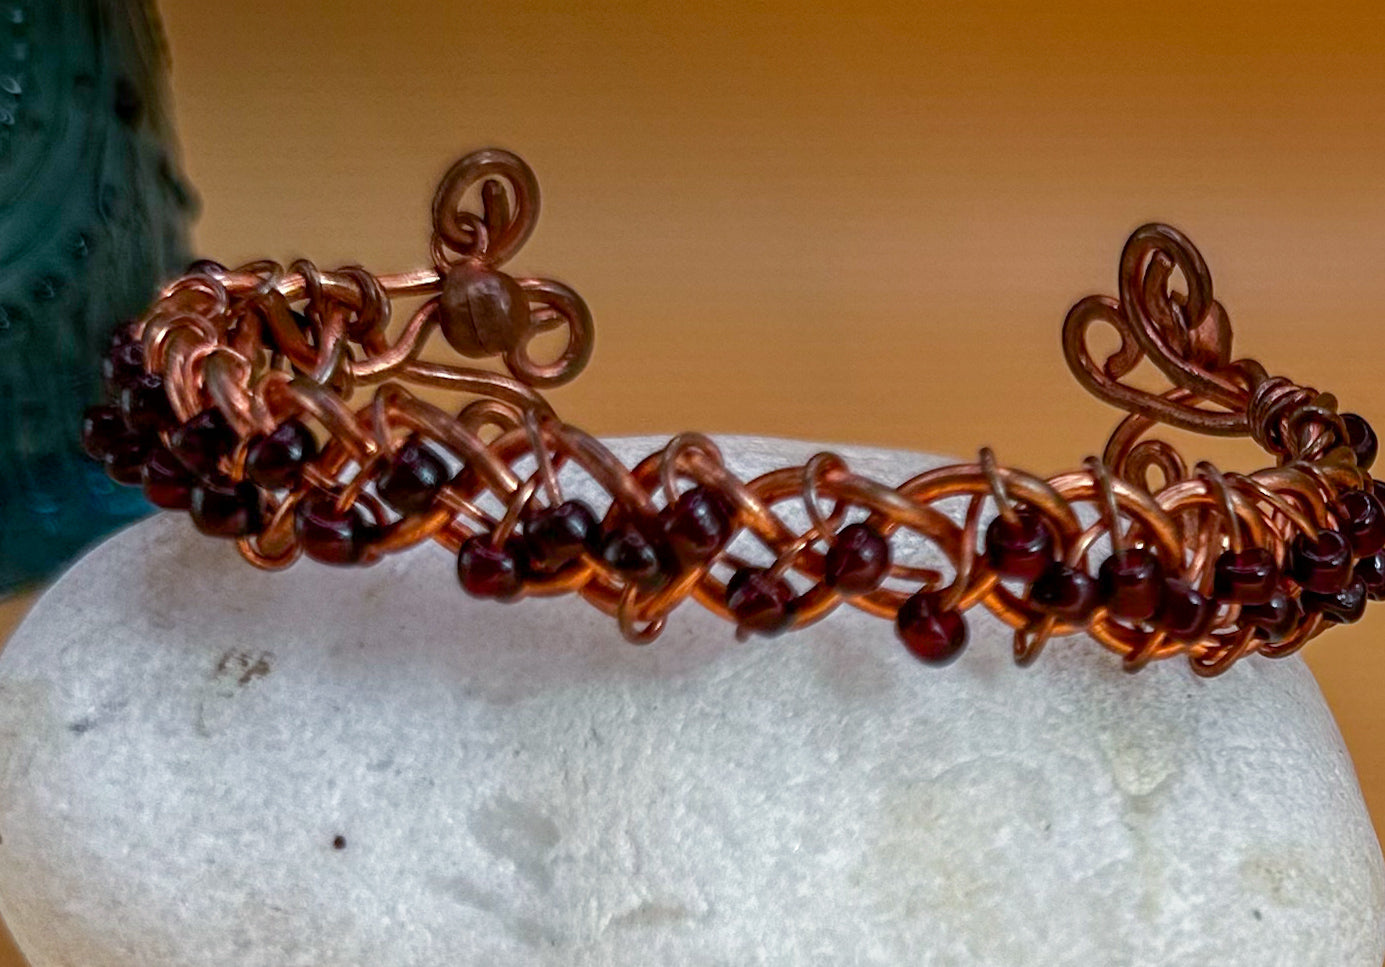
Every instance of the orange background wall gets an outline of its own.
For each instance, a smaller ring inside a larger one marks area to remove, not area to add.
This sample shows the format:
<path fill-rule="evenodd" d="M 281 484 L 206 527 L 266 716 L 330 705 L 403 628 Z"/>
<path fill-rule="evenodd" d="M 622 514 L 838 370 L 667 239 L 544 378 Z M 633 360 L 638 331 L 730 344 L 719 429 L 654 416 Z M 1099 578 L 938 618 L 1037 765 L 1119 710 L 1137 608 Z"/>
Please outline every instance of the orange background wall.
<path fill-rule="evenodd" d="M 462 151 L 492 142 L 519 150 L 539 171 L 546 212 L 518 267 L 564 278 L 586 296 L 598 319 L 598 352 L 588 374 L 555 397 L 567 417 L 600 432 L 738 431 L 901 446 L 967 456 L 986 442 L 1006 461 L 1046 474 L 1100 449 L 1115 413 L 1087 399 L 1066 374 L 1057 335 L 1067 305 L 1089 291 L 1112 291 L 1118 250 L 1133 226 L 1156 217 L 1182 226 L 1203 249 L 1240 335 L 1236 349 L 1304 382 L 1335 390 L 1346 405 L 1385 427 L 1385 343 L 1380 322 L 1385 299 L 1385 17 L 1377 4 L 1353 3 L 1342 13 L 1303 3 L 875 3 L 519 4 L 300 2 L 165 0 L 176 103 L 188 171 L 206 203 L 198 235 L 200 251 L 224 261 L 305 254 L 325 264 L 359 260 L 379 270 L 415 265 L 425 253 L 428 201 L 437 176 Z M 1309 658 L 1341 721 L 1375 816 L 1385 819 L 1385 713 L 1375 698 L 1385 680 L 1385 610 L 1313 646 Z M 1216 443 L 1198 452 L 1244 469 L 1255 456 L 1246 444 Z"/>

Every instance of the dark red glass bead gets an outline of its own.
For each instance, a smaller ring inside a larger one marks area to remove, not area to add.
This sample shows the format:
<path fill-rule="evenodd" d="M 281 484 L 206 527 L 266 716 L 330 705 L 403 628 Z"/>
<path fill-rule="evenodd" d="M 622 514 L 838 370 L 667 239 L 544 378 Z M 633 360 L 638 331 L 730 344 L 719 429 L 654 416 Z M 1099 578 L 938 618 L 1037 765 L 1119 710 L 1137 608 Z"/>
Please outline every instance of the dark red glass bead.
<path fill-rule="evenodd" d="M 1203 638 L 1209 630 L 1218 610 L 1217 603 L 1183 581 L 1175 578 L 1166 578 L 1158 609 L 1152 619 L 1152 624 L 1173 639 L 1182 642 L 1192 642 Z"/>
<path fill-rule="evenodd" d="M 120 410 L 130 430 L 140 435 L 151 437 L 177 422 L 161 376 L 153 373 L 145 373 L 123 386 L 120 392 Z"/>
<path fill-rule="evenodd" d="M 601 555 L 605 562 L 629 580 L 647 586 L 658 583 L 664 577 L 666 553 L 641 528 L 628 522 L 617 525 L 606 534 L 602 542 Z"/>
<path fill-rule="evenodd" d="M 670 548 L 680 561 L 693 566 L 704 564 L 716 556 L 731 539 L 733 528 L 733 512 L 727 500 L 715 489 L 705 486 L 697 486 L 679 495 L 674 503 L 664 509 L 661 516 L 665 536 Z"/>
<path fill-rule="evenodd" d="M 1097 581 L 1084 571 L 1058 562 L 1053 562 L 1034 580 L 1029 589 L 1029 601 L 1042 610 L 1068 623 L 1077 624 L 1085 623 L 1100 602 L 1100 593 Z"/>
<path fill-rule="evenodd" d="M 753 632 L 765 635 L 774 635 L 784 630 L 793 618 L 794 591 L 788 581 L 764 568 L 744 567 L 737 571 L 727 583 L 726 605 L 736 618 L 739 631 L 743 633 Z"/>
<path fill-rule="evenodd" d="M 421 515 L 429 510 L 438 492 L 447 481 L 448 475 L 445 463 L 433 450 L 419 439 L 411 438 L 400 445 L 376 482 L 377 494 L 388 505 L 402 515 Z"/>
<path fill-rule="evenodd" d="M 479 534 L 467 539 L 459 550 L 457 565 L 459 581 L 466 592 L 475 597 L 502 600 L 513 600 L 523 588 L 524 545 L 514 537 L 497 547 L 488 535 Z"/>
<path fill-rule="evenodd" d="M 1326 594 L 1304 591 L 1300 596 L 1300 604 L 1308 613 L 1321 613 L 1327 620 L 1337 623 L 1353 623 L 1360 620 L 1364 613 L 1368 595 L 1368 590 L 1365 582 L 1360 576 L 1354 576 L 1344 588 L 1334 593 Z"/>
<path fill-rule="evenodd" d="M 924 663 L 935 666 L 947 665 L 959 657 L 967 642 L 968 633 L 966 624 L 960 611 L 942 609 L 939 592 L 920 591 L 908 598 L 899 608 L 896 618 L 897 634 L 909 652 Z"/>
<path fill-rule="evenodd" d="M 115 398 L 122 389 L 145 374 L 143 344 L 130 338 L 120 342 L 114 342 L 101 362 L 101 375 L 108 395 Z"/>
<path fill-rule="evenodd" d="M 1385 507 L 1373 493 L 1361 489 L 1344 492 L 1337 501 L 1336 510 L 1341 529 L 1347 538 L 1353 553 L 1359 557 L 1369 556 L 1385 548 Z"/>
<path fill-rule="evenodd" d="M 1318 593 L 1333 593 L 1344 588 L 1350 579 L 1352 571 L 1352 555 L 1350 546 L 1345 536 L 1334 530 L 1322 529 L 1315 540 L 1304 534 L 1299 534 L 1292 543 L 1289 556 L 1291 577 L 1304 589 Z"/>
<path fill-rule="evenodd" d="M 1113 616 L 1129 621 L 1146 621 L 1157 612 L 1163 590 L 1163 569 L 1156 556 L 1145 548 L 1133 548 L 1116 552 L 1106 559 L 1099 568 L 1098 580 L 1103 602 Z"/>
<path fill-rule="evenodd" d="M 1360 415 L 1352 413 L 1340 414 L 1348 437 L 1346 442 L 1355 454 L 1358 467 L 1367 471 L 1375 461 L 1378 450 L 1378 439 L 1371 425 Z"/>
<path fill-rule="evenodd" d="M 198 530 L 210 536 L 237 538 L 256 533 L 262 528 L 262 506 L 259 491 L 249 480 L 236 483 L 222 479 L 213 481 L 200 481 L 192 490 L 190 505 L 191 517 Z"/>
<path fill-rule="evenodd" d="M 318 446 L 309 428 L 296 418 L 282 423 L 269 434 L 256 437 L 249 445 L 246 458 L 246 475 L 256 484 L 267 489 L 276 490 L 291 487 L 297 482 L 304 465 L 317 456 Z"/>
<path fill-rule="evenodd" d="M 991 569 L 1004 577 L 1032 581 L 1052 562 L 1054 542 L 1052 531 L 1042 517 L 1033 511 L 1021 508 L 1017 510 L 1013 521 L 1003 516 L 996 517 L 987 528 L 985 542 L 987 560 Z"/>
<path fill-rule="evenodd" d="M 141 480 L 145 497 L 156 506 L 172 510 L 188 510 L 191 505 L 191 493 L 198 480 L 180 460 L 166 448 L 158 447 L 150 452 L 143 466 Z"/>
<path fill-rule="evenodd" d="M 90 407 L 84 413 L 81 428 L 81 443 L 84 450 L 92 459 L 102 461 L 114 446 L 129 433 L 123 417 L 115 407 L 107 405 Z"/>
<path fill-rule="evenodd" d="M 1238 552 L 1228 550 L 1219 555 L 1214 566 L 1214 595 L 1218 600 L 1246 604 L 1261 604 L 1268 601 L 1278 587 L 1280 571 L 1272 553 L 1265 548 L 1249 547 Z"/>
<path fill-rule="evenodd" d="M 1255 636 L 1273 643 L 1284 640 L 1296 629 L 1303 617 L 1303 610 L 1297 599 L 1290 596 L 1281 589 L 1276 591 L 1268 601 L 1262 604 L 1243 606 L 1241 610 L 1241 621 L 1256 626 Z"/>
<path fill-rule="evenodd" d="M 1354 576 L 1362 580 L 1369 598 L 1376 601 L 1385 600 L 1385 549 L 1373 555 L 1363 558 L 1356 563 L 1354 571 Z"/>
<path fill-rule="evenodd" d="M 337 509 L 337 496 L 322 490 L 307 495 L 297 503 L 294 509 L 295 533 L 307 556 L 318 562 L 331 565 L 351 565 L 359 562 L 366 547 L 375 533 L 374 522 L 359 504 L 354 504 L 343 510 Z"/>
<path fill-rule="evenodd" d="M 141 485 L 143 465 L 149 454 L 151 447 L 150 440 L 128 431 L 112 444 L 103 459 L 103 464 L 108 475 L 117 482 L 126 485 Z"/>
<path fill-rule="evenodd" d="M 890 566 L 891 554 L 889 542 L 871 525 L 861 522 L 847 525 L 837 533 L 825 557 L 824 584 L 846 594 L 863 594 L 875 590 L 883 580 Z"/>
<path fill-rule="evenodd" d="M 568 500 L 556 505 L 539 508 L 531 513 L 525 523 L 524 534 L 530 567 L 539 573 L 554 573 L 581 557 L 584 552 L 595 552 L 600 538 L 600 526 L 595 514 L 586 503 L 576 500 Z"/>
<path fill-rule="evenodd" d="M 169 435 L 169 449 L 178 460 L 198 477 L 211 477 L 217 473 L 220 459 L 233 451 L 238 441 L 238 437 L 218 408 L 212 407 L 198 413 L 171 431 Z"/>

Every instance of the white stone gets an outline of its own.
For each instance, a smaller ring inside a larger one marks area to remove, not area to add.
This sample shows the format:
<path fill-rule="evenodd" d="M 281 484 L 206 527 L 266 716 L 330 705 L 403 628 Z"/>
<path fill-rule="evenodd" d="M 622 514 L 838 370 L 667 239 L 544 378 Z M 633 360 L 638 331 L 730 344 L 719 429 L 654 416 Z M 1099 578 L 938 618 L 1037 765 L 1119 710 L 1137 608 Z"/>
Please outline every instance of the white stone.
<path fill-rule="evenodd" d="M 1385 891 L 1381 857 L 1347 753 L 1314 681 L 1301 661 L 1246 660 L 1221 679 L 1202 681 L 1174 662 L 1131 676 L 1087 639 L 1055 642 L 1032 669 L 1013 668 L 1007 630 L 974 611 L 969 652 L 945 671 L 920 666 L 897 645 L 890 624 L 844 608 L 808 633 L 736 644 L 729 628 L 692 605 L 678 611 L 663 639 L 644 649 L 624 644 L 611 620 L 573 598 L 504 606 L 471 601 L 457 589 L 451 558 L 432 545 L 366 570 L 334 570 L 303 562 L 283 573 L 260 573 L 172 514 L 135 526 L 96 549 L 46 594 L 0 658 L 0 892 L 4 914 L 34 967 L 418 967 L 622 965 L 1125 965 L 1378 967 L 1385 952 Z M 732 464 L 745 474 L 805 458 L 809 444 L 727 439 Z M 915 455 L 845 448 L 855 467 L 899 481 L 935 461 Z M 648 453 L 651 440 L 624 443 L 625 455 Z"/>

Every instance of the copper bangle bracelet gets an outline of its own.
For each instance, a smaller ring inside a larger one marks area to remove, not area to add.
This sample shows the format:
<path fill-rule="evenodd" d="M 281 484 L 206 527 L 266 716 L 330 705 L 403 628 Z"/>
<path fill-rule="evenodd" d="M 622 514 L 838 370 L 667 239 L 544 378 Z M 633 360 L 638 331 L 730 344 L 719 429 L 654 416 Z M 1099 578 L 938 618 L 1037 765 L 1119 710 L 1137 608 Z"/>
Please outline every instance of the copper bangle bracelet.
<path fill-rule="evenodd" d="M 1014 628 L 1014 658 L 1028 665 L 1052 636 L 1084 630 L 1135 669 L 1183 653 L 1199 675 L 1215 676 L 1249 653 L 1282 658 L 1331 625 L 1359 619 L 1367 599 L 1385 598 L 1385 496 L 1367 474 L 1377 441 L 1363 418 L 1338 412 L 1335 399 L 1231 357 L 1231 329 L 1200 254 L 1180 232 L 1158 224 L 1137 229 L 1121 254 L 1118 297 L 1085 297 L 1066 316 L 1062 345 L 1073 374 L 1094 395 L 1128 412 L 1099 458 L 1047 480 L 998 465 L 986 449 L 975 463 L 933 468 L 894 488 L 857 474 L 831 452 L 744 482 L 728 471 L 712 439 L 685 433 L 628 469 L 596 438 L 560 420 L 539 390 L 572 380 L 591 356 L 594 326 L 583 300 L 564 284 L 500 271 L 533 231 L 539 208 L 538 184 L 528 166 L 509 152 L 486 149 L 463 158 L 446 174 L 433 200 L 432 267 L 398 275 L 262 261 L 231 269 L 203 261 L 166 287 L 146 316 L 119 329 L 103 364 L 111 402 L 87 412 L 83 445 L 121 483 L 140 484 L 155 505 L 189 511 L 201 532 L 235 539 L 242 554 L 259 568 L 286 568 L 302 554 L 329 564 L 367 564 L 432 538 L 456 554 L 460 583 L 472 595 L 503 600 L 575 592 L 611 615 L 632 643 L 652 642 L 673 610 L 688 597 L 736 624 L 740 635 L 778 633 L 817 622 L 843 603 L 892 620 L 905 647 L 926 663 L 946 664 L 967 642 L 962 612 L 979 602 Z M 1209 434 L 1250 436 L 1277 465 L 1244 475 L 1186 463 L 1170 445 L 1143 435 L 1158 423 Z M 464 358 L 500 357 L 507 373 L 422 358 L 437 331 Z M 564 497 L 563 470 L 589 475 L 611 498 L 606 508 Z M 1123 381 L 1145 359 L 1164 373 L 1172 387 L 1153 395 Z M 1097 322 L 1117 331 L 1121 346 L 1103 361 L 1089 352 L 1088 331 Z M 540 362 L 529 353 L 533 337 L 557 329 L 567 337 L 558 359 Z M 449 412 L 419 398 L 408 385 L 454 391 L 464 402 Z M 421 301 L 403 325 L 391 325 L 392 301 Z M 904 559 L 922 541 L 937 552 L 927 561 Z M 964 510 L 960 524 L 938 506 L 949 499 Z"/>

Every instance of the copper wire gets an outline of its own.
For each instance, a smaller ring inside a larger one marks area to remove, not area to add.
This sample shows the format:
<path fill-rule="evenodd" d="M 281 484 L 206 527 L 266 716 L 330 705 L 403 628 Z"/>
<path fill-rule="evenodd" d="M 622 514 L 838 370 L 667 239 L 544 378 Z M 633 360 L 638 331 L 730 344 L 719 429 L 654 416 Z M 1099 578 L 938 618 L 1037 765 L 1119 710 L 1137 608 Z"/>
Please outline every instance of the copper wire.
<path fill-rule="evenodd" d="M 365 563 L 431 539 L 454 551 L 474 533 L 502 543 L 523 526 L 525 508 L 541 490 L 550 506 L 563 501 L 562 472 L 570 466 L 590 476 L 612 500 L 606 517 L 651 520 L 689 484 L 723 496 L 740 529 L 766 547 L 774 574 L 797 575 L 812 589 L 800 595 L 791 626 L 803 627 L 846 605 L 889 618 L 918 586 L 941 593 L 943 607 L 985 606 L 1014 629 L 1014 659 L 1028 665 L 1053 636 L 1085 630 L 1132 669 L 1181 654 L 1200 675 L 1218 674 L 1247 654 L 1288 655 L 1325 627 L 1312 615 L 1281 642 L 1268 644 L 1226 607 L 1203 640 L 1179 643 L 1151 626 L 1121 622 L 1099 607 L 1084 626 L 1071 626 L 1039 609 L 992 572 L 981 549 L 987 502 L 1012 522 L 1021 506 L 1045 520 L 1068 567 L 1089 568 L 1092 548 L 1104 537 L 1113 551 L 1145 546 L 1173 573 L 1206 590 L 1217 554 L 1254 542 L 1282 560 L 1292 535 L 1328 526 L 1337 493 L 1369 482 L 1351 457 L 1336 400 L 1230 356 L 1231 327 L 1201 256 L 1186 238 L 1168 226 L 1148 225 L 1132 234 L 1120 261 L 1119 298 L 1092 296 L 1077 302 L 1063 323 L 1063 349 L 1075 377 L 1094 395 L 1127 411 L 1098 460 L 1045 480 L 999 465 L 988 447 L 975 463 L 936 468 L 893 488 L 859 475 L 831 452 L 744 482 L 729 472 L 714 441 L 686 433 L 629 469 L 599 440 L 558 419 L 539 390 L 574 378 L 592 354 L 593 329 L 589 310 L 573 289 L 547 279 L 511 278 L 527 302 L 497 355 L 508 372 L 419 359 L 433 335 L 467 317 L 444 300 L 454 271 L 497 272 L 532 233 L 539 209 L 538 182 L 522 160 L 494 149 L 464 157 L 449 171 L 434 196 L 430 268 L 379 277 L 353 266 L 327 272 L 302 259 L 288 267 L 261 260 L 231 270 L 205 261 L 168 286 L 138 326 L 150 368 L 162 372 L 176 413 L 183 420 L 212 404 L 244 440 L 292 416 L 314 422 L 329 442 L 292 490 L 265 494 L 268 524 L 260 535 L 239 540 L 240 553 L 259 568 L 285 568 L 302 553 L 292 526 L 294 507 L 310 490 L 327 490 L 343 509 L 358 502 L 380 526 L 364 556 Z M 615 618 L 627 640 L 643 644 L 656 639 L 673 611 L 687 598 L 734 622 L 719 572 L 744 560 L 727 552 L 647 593 L 593 554 L 558 575 L 532 579 L 524 594 L 576 593 Z M 823 551 L 853 512 L 895 541 L 907 533 L 923 539 L 941 564 L 892 562 L 886 582 L 870 593 L 844 596 L 823 585 Z M 405 436 L 450 453 L 461 468 L 425 514 L 394 520 L 373 492 L 377 476 Z M 1209 434 L 1249 436 L 1279 463 L 1250 474 L 1226 474 L 1199 462 L 1191 475 L 1177 450 L 1144 434 L 1159 423 Z M 556 359 L 539 363 L 527 350 L 534 336 L 562 327 L 569 337 Z M 1154 394 L 1123 381 L 1144 360 L 1168 377 L 1170 388 Z M 1097 324 L 1116 330 L 1120 347 L 1102 361 L 1089 352 L 1087 334 Z M 455 417 L 418 398 L 409 387 L 445 388 L 460 397 Z M 393 299 L 426 297 L 393 337 L 388 334 Z M 961 524 L 935 505 L 959 498 L 967 500 Z M 234 481 L 244 475 L 244 442 L 228 468 Z M 791 523 L 795 509 L 806 514 L 806 526 Z M 1176 269 L 1187 291 L 1171 291 Z M 1095 512 L 1082 524 L 1077 508 Z"/>

